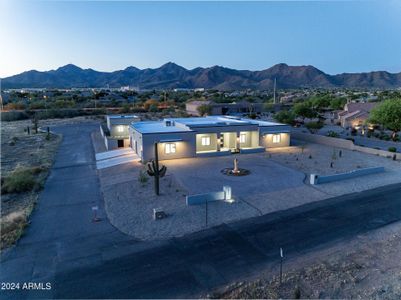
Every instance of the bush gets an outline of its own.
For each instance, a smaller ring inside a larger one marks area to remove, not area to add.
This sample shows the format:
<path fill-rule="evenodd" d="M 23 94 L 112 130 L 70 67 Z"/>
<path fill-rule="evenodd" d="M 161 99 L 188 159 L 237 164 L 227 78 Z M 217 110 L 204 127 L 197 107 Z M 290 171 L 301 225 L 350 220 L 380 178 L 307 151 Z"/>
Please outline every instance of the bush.
<path fill-rule="evenodd" d="M 320 122 L 310 122 L 305 125 L 308 130 L 313 133 L 317 132 L 320 129 L 324 126 L 324 124 Z"/>
<path fill-rule="evenodd" d="M 141 184 L 145 184 L 149 179 L 149 178 L 143 170 L 140 170 L 139 173 L 138 180 Z"/>
<path fill-rule="evenodd" d="M 274 119 L 281 123 L 290 124 L 288 125 L 293 125 L 294 123 L 295 116 L 294 115 L 292 112 L 283 110 L 279 112 L 274 115 Z"/>
<path fill-rule="evenodd" d="M 396 152 L 397 151 L 396 147 L 389 147 L 388 150 L 390 152 Z"/>
<path fill-rule="evenodd" d="M 9 176 L 5 177 L 1 190 L 2 193 L 19 193 L 32 191 L 32 190 L 41 188 L 41 183 L 37 179 L 37 175 L 44 170 L 42 167 L 35 167 L 31 168 L 18 168 L 13 171 Z"/>
<path fill-rule="evenodd" d="M 337 138 L 339 137 L 339 134 L 333 131 L 329 131 L 327 134 L 328 137 L 332 137 Z"/>

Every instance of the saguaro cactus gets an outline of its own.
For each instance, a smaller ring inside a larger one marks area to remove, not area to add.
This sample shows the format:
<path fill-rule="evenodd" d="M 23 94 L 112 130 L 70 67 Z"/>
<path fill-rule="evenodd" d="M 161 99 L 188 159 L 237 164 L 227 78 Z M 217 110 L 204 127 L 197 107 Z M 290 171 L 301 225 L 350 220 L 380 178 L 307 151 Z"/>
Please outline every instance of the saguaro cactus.
<path fill-rule="evenodd" d="M 161 166 L 163 167 L 159 168 L 158 153 L 158 143 L 155 143 L 154 146 L 155 155 L 155 159 L 150 161 L 147 165 L 148 169 L 147 172 L 149 176 L 153 176 L 155 178 L 154 183 L 155 181 L 155 191 L 156 195 L 159 195 L 159 178 L 163 177 L 165 174 L 167 169 L 166 166 Z"/>

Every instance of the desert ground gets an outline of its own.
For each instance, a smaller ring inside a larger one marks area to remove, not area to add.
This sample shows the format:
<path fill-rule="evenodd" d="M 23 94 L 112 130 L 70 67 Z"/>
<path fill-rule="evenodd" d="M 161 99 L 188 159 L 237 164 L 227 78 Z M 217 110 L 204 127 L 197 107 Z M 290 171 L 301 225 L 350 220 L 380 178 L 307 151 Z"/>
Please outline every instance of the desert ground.
<path fill-rule="evenodd" d="M 31 120 L 27 120 L 7 122 L 1 122 L 1 180 L 2 184 L 1 199 L 1 250 L 15 243 L 23 233 L 25 227 L 29 225 L 29 217 L 35 205 L 40 191 L 43 187 L 46 179 L 49 173 L 62 136 L 51 133 L 46 133 L 47 126 L 67 124 L 78 124 L 82 122 L 97 122 L 94 120 L 85 118 L 84 116 L 70 119 L 59 119 L 39 120 L 38 127 L 43 129 L 37 133 Z M 28 134 L 27 127 L 30 126 L 30 134 Z"/>
<path fill-rule="evenodd" d="M 310 299 L 401 299 L 401 223 L 397 223 L 360 236 L 355 239 L 315 251 L 309 254 L 301 256 L 293 260 L 284 260 L 282 282 L 280 286 L 279 268 L 277 264 L 273 266 L 257 279 L 244 282 L 238 282 L 206 296 L 213 298 L 242 299 L 280 299 L 293 298 Z"/>

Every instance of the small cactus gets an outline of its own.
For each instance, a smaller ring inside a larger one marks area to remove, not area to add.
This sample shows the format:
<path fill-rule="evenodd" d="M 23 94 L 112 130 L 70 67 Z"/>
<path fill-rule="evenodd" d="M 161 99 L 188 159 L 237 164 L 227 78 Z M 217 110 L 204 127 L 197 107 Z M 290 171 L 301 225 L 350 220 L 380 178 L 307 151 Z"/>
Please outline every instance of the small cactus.
<path fill-rule="evenodd" d="M 148 169 L 147 172 L 149 176 L 153 176 L 155 179 L 155 191 L 156 195 L 159 195 L 159 178 L 163 177 L 166 173 L 167 168 L 165 167 L 167 166 L 161 166 L 163 167 L 159 168 L 158 155 L 158 146 L 157 141 L 154 146 L 155 152 L 155 159 L 150 161 L 147 165 Z"/>

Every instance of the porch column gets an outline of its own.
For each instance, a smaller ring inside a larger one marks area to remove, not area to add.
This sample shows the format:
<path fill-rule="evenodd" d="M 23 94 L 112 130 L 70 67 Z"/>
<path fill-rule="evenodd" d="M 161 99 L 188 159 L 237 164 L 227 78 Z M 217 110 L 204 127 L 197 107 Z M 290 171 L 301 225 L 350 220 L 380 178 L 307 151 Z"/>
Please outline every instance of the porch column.
<path fill-rule="evenodd" d="M 240 149 L 240 132 L 236 132 L 236 149 Z"/>
<path fill-rule="evenodd" d="M 217 151 L 220 151 L 221 145 L 220 147 L 221 141 L 221 134 L 219 133 L 216 134 L 217 138 L 216 143 L 217 143 L 216 148 Z"/>

